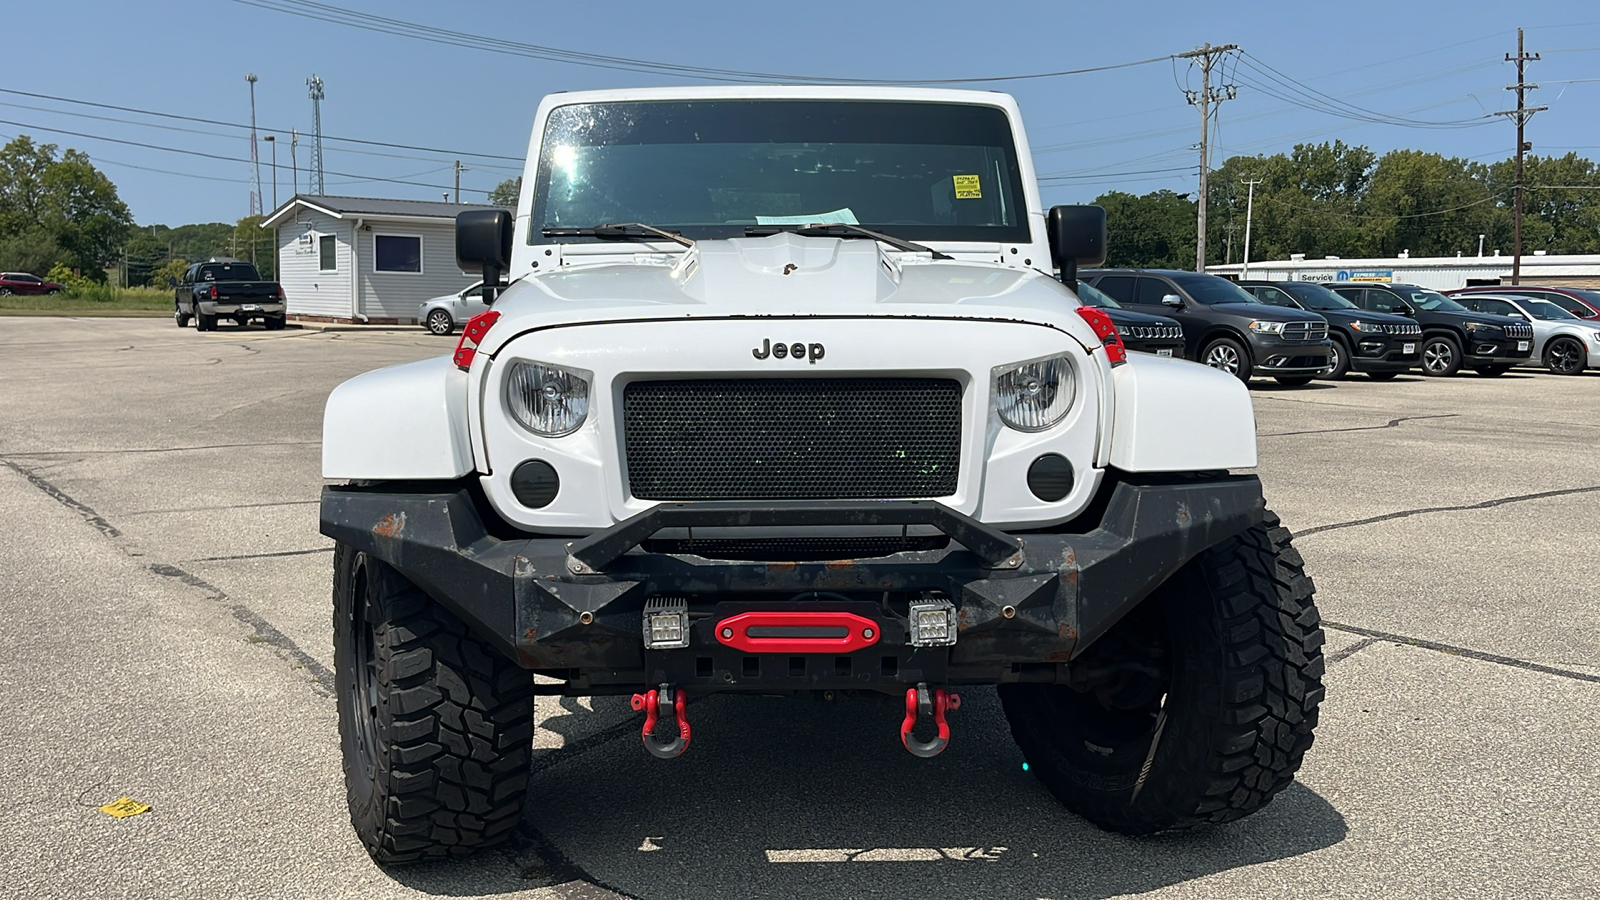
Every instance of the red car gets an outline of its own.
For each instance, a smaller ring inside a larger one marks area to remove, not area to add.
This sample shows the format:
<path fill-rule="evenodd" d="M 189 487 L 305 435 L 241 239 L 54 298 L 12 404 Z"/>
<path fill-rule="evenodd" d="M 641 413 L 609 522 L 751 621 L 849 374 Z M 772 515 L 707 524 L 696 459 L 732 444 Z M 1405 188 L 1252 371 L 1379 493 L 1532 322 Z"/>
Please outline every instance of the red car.
<path fill-rule="evenodd" d="M 44 280 L 34 275 L 26 273 L 8 273 L 0 273 L 0 296 L 15 294 L 56 294 L 66 289 L 64 285 L 54 282 Z"/>
<path fill-rule="evenodd" d="M 1499 285 L 1495 286 L 1473 286 L 1445 292 L 1447 295 L 1480 294 L 1513 295 L 1551 301 L 1581 319 L 1594 320 L 1600 319 L 1600 290 L 1579 288 L 1520 285 Z"/>

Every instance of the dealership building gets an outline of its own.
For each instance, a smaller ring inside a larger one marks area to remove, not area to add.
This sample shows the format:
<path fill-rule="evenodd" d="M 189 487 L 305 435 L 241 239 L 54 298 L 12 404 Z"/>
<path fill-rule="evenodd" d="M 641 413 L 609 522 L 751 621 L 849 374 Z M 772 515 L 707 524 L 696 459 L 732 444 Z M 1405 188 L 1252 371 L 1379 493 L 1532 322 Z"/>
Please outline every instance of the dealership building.
<path fill-rule="evenodd" d="M 1292 254 L 1289 260 L 1250 262 L 1247 275 L 1244 264 L 1207 265 L 1206 272 L 1234 279 L 1289 281 L 1366 281 L 1408 283 L 1443 291 L 1469 286 L 1511 284 L 1512 256 L 1505 255 L 1440 257 L 1428 258 L 1406 256 L 1376 259 L 1307 258 L 1304 254 Z M 1600 255 L 1547 255 L 1540 251 L 1522 257 L 1520 283 L 1530 285 L 1600 288 Z"/>

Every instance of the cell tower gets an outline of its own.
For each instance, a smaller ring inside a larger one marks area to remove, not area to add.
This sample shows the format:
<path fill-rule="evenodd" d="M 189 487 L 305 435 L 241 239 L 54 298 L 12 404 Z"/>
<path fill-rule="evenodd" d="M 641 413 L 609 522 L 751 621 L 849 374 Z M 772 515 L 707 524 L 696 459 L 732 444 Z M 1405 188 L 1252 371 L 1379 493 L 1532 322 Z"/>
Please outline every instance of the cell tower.
<path fill-rule="evenodd" d="M 262 211 L 262 194 L 256 125 L 256 118 L 254 88 L 259 78 L 251 72 L 244 77 L 249 84 L 251 107 L 250 158 L 253 169 L 253 188 L 250 199 L 249 208 L 249 215 L 260 215 Z"/>
<path fill-rule="evenodd" d="M 323 81 L 314 74 L 307 81 L 310 97 L 313 107 L 313 124 L 314 138 L 311 150 L 309 188 L 314 195 L 321 195 L 325 193 L 323 169 L 323 157 L 322 134 L 320 111 L 320 102 L 324 98 Z"/>

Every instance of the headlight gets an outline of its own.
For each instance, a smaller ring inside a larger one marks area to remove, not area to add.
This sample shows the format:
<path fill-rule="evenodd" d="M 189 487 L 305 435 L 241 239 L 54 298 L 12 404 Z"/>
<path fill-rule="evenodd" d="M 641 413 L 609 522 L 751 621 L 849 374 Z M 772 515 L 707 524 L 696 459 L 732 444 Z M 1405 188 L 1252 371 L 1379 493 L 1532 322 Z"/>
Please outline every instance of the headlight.
<path fill-rule="evenodd" d="M 1119 336 L 1126 338 L 1130 336 L 1127 326 L 1117 325 L 1115 327 Z"/>
<path fill-rule="evenodd" d="M 1250 331 L 1260 334 L 1280 334 L 1284 331 L 1284 322 L 1253 321 L 1249 325 Z"/>
<path fill-rule="evenodd" d="M 1490 323 L 1472 322 L 1466 322 L 1465 326 L 1468 331 L 1475 334 L 1480 332 L 1487 333 L 1500 332 L 1502 329 L 1498 326 Z"/>
<path fill-rule="evenodd" d="M 576 431 L 586 419 L 589 402 L 589 373 L 539 363 L 519 361 L 513 364 L 506 378 L 505 395 L 510 413 L 517 422 L 532 433 L 544 437 L 559 437 Z"/>
<path fill-rule="evenodd" d="M 996 370 L 995 401 L 998 414 L 1008 426 L 1023 432 L 1043 431 L 1058 424 L 1069 411 L 1075 396 L 1075 380 L 1069 360 L 1064 355 Z"/>
<path fill-rule="evenodd" d="M 1383 325 L 1379 323 L 1369 322 L 1363 322 L 1358 320 L 1350 323 L 1350 327 L 1357 331 L 1374 334 L 1381 334 L 1385 333 L 1385 329 Z"/>

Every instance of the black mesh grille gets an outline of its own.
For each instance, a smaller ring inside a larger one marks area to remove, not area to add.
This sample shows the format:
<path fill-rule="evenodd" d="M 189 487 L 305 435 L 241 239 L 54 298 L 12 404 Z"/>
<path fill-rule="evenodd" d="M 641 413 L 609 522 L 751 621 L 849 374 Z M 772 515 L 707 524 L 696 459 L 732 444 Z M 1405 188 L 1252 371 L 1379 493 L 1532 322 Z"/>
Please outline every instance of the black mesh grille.
<path fill-rule="evenodd" d="M 631 494 L 637 498 L 656 500 L 804 499 L 881 499 L 938 497 L 953 494 L 957 488 L 961 429 L 961 388 L 956 381 L 944 379 L 841 379 L 654 380 L 628 384 L 623 397 L 624 440 Z"/>

